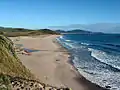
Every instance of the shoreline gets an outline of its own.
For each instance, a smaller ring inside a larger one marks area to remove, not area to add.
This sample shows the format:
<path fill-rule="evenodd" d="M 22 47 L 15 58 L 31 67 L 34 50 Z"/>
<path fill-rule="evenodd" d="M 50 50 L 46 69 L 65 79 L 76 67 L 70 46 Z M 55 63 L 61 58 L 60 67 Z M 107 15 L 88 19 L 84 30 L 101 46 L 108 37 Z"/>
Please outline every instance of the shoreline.
<path fill-rule="evenodd" d="M 24 48 L 34 48 L 39 50 L 41 50 L 37 52 L 33 52 L 30 56 L 26 55 L 22 55 L 20 54 L 18 55 L 22 63 L 42 82 L 46 84 L 47 84 L 58 87 L 68 87 L 73 89 L 71 90 L 107 90 L 109 89 L 105 89 L 91 82 L 82 76 L 71 62 L 70 58 L 71 56 L 69 51 L 59 43 L 58 42 L 56 39 L 58 36 L 59 35 L 54 35 L 48 36 L 46 35 L 45 37 L 39 36 L 35 37 L 31 37 L 25 38 L 26 37 L 21 37 L 19 41 L 15 42 L 15 44 L 23 44 Z"/>
<path fill-rule="evenodd" d="M 83 83 L 81 84 L 85 84 L 90 88 L 87 90 L 110 90 L 105 88 L 106 87 L 102 87 L 98 85 L 97 84 L 92 82 L 87 79 L 82 75 L 80 73 L 76 67 L 74 66 L 74 62 L 73 62 L 71 53 L 66 47 L 62 46 L 62 44 L 58 41 L 56 40 L 58 39 L 55 39 L 58 45 L 62 48 L 66 50 L 67 50 L 69 56 L 68 59 L 68 64 L 72 65 L 72 66 L 75 71 L 76 74 L 77 72 L 78 76 L 76 78 L 76 82 L 77 80 L 80 84 Z M 92 87 L 94 88 L 91 88 Z"/>

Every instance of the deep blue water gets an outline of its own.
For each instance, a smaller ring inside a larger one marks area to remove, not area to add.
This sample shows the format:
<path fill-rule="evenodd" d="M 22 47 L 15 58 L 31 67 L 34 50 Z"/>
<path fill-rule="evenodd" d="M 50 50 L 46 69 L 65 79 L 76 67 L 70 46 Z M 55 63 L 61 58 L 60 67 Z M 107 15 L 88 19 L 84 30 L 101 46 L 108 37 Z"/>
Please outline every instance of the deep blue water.
<path fill-rule="evenodd" d="M 74 65 L 78 70 L 81 74 L 94 83 L 95 83 L 103 87 L 107 86 L 111 86 L 111 90 L 120 90 L 120 34 L 67 34 L 62 36 L 61 36 L 58 38 L 57 39 L 59 42 L 60 43 L 65 47 L 71 52 L 72 60 L 74 64 Z"/>

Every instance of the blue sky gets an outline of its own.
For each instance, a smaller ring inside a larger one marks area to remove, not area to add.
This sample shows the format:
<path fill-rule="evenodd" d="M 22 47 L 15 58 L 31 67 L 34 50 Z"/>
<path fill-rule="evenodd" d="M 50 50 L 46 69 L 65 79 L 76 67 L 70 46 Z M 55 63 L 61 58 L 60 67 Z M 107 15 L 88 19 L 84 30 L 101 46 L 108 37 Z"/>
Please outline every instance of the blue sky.
<path fill-rule="evenodd" d="M 16 27 L 33 28 L 37 29 L 40 28 L 44 28 L 50 26 L 63 26 L 73 24 L 89 24 L 106 22 L 111 23 L 120 23 L 120 0 L 0 0 L 0 26 Z"/>

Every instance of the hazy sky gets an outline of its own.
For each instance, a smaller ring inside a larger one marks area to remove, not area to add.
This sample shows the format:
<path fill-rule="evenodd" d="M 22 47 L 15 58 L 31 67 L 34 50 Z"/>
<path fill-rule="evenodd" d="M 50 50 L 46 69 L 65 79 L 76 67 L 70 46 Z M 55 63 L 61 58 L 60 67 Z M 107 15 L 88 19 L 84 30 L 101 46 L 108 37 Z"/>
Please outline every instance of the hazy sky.
<path fill-rule="evenodd" d="M 120 0 L 0 0 L 0 26 L 8 26 L 15 27 L 34 28 L 44 28 L 48 26 L 62 26 L 72 24 L 87 24 L 103 22 L 115 23 L 119 23 L 120 21 Z"/>

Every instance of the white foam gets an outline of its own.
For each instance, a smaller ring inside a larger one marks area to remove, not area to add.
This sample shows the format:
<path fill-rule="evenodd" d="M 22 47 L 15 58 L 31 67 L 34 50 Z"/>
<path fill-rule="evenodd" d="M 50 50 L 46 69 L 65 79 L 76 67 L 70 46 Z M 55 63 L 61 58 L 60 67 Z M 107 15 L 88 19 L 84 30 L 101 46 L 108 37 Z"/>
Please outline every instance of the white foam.
<path fill-rule="evenodd" d="M 70 42 L 72 40 L 66 40 L 64 41 Z"/>
<path fill-rule="evenodd" d="M 58 37 L 62 39 L 63 39 L 63 36 Z"/>
<path fill-rule="evenodd" d="M 107 53 L 100 50 L 96 50 L 91 48 L 88 48 L 89 51 L 91 51 L 91 56 L 102 62 L 107 64 L 110 65 L 115 68 L 120 69 L 120 66 L 117 65 L 117 61 L 120 61 L 120 56 L 115 56 L 107 54 Z"/>
<path fill-rule="evenodd" d="M 120 82 L 120 72 L 111 72 L 109 71 L 107 72 L 102 71 L 98 73 L 101 75 L 98 75 L 98 77 L 95 76 L 94 78 L 97 80 L 93 81 L 94 82 L 101 86 L 105 86 L 110 85 L 112 87 L 111 90 L 120 90 L 120 84 L 119 86 Z M 95 58 L 101 62 L 105 63 L 109 65 L 110 65 L 115 68 L 120 69 L 120 66 L 116 65 L 118 64 L 116 63 L 120 61 L 120 56 L 115 56 L 107 54 L 107 53 L 100 50 L 97 50 L 90 48 L 87 50 L 91 51 L 91 56 Z M 102 81 L 105 80 L 105 82 Z"/>
<path fill-rule="evenodd" d="M 90 44 L 86 43 L 80 43 L 83 45 L 87 45 L 88 46 Z"/>
<path fill-rule="evenodd" d="M 84 72 L 80 67 L 79 69 L 80 65 L 78 62 L 79 61 L 77 57 L 76 58 L 75 56 L 73 61 L 76 68 L 77 68 L 80 73 L 81 74 L 87 79 L 94 83 L 95 83 L 103 87 L 107 86 L 107 85 L 111 86 L 111 90 L 116 90 L 120 90 L 119 87 L 120 89 L 120 86 L 118 85 L 120 82 L 120 73 L 106 72 L 106 73 L 103 71 L 99 72 L 95 71 L 90 71 L 89 69 L 89 72 L 98 73 L 95 75 L 89 75 L 91 74 Z"/>
<path fill-rule="evenodd" d="M 73 46 L 72 43 L 66 43 L 68 42 L 64 43 L 65 45 L 71 47 L 69 48 L 74 48 L 74 44 Z"/>
<path fill-rule="evenodd" d="M 79 58 L 76 57 L 75 56 L 73 61 L 76 68 L 77 68 L 80 73 L 81 74 L 87 79 L 93 82 L 94 83 L 95 83 L 103 87 L 107 86 L 108 85 L 112 87 L 111 90 L 120 90 L 120 85 L 117 84 L 120 84 L 120 73 L 116 72 L 110 72 L 109 70 L 105 72 L 104 70 L 100 72 L 96 70 L 97 71 L 87 71 L 90 72 L 97 73 L 94 75 L 92 75 L 88 73 L 83 71 L 83 69 L 78 68 L 80 67 Z M 120 68 L 119 65 L 118 67 L 116 62 L 119 60 L 120 62 L 120 56 L 116 56 L 108 55 L 107 53 L 100 50 L 97 50 L 90 48 L 87 49 L 91 52 L 91 56 L 95 58 L 101 62 L 103 62 L 117 68 Z M 60 35 L 60 39 L 59 39 L 58 37 L 58 39 L 61 44 L 66 47 L 67 46 L 74 49 L 74 48 L 77 49 L 75 48 L 80 48 L 80 46 L 77 47 L 77 46 L 75 42 L 74 43 L 69 41 L 70 40 L 65 40 L 62 35 L 61 37 Z M 90 44 L 85 43 L 81 43 L 81 44 L 88 45 Z M 61 43 L 61 40 L 59 40 L 62 39 L 64 39 Z M 82 46 L 81 48 L 83 48 Z M 114 65 L 115 64 L 117 65 Z"/>
<path fill-rule="evenodd" d="M 69 41 L 71 40 L 66 40 L 62 41 L 58 38 L 55 39 L 62 45 L 67 48 L 67 47 L 71 48 L 75 48 L 73 44 L 70 42 Z M 63 39 L 63 37 L 61 36 L 59 37 Z M 67 41 L 67 42 L 66 43 L 66 41 Z"/>

